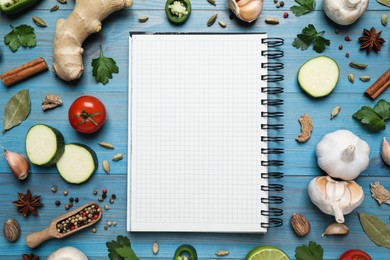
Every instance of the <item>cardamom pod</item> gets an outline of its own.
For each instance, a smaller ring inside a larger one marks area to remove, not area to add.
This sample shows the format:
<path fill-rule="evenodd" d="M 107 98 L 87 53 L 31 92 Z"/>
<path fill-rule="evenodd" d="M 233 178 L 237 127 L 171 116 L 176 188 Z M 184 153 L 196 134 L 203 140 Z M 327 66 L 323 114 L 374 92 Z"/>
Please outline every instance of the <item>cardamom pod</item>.
<path fill-rule="evenodd" d="M 226 28 L 227 25 L 226 22 L 222 21 L 219 21 L 218 23 L 222 28 Z"/>
<path fill-rule="evenodd" d="M 215 22 L 217 18 L 218 14 L 219 13 L 217 13 L 213 15 L 208 19 L 207 23 L 207 27 L 208 25 L 209 27 L 213 25 Z"/>
<path fill-rule="evenodd" d="M 59 8 L 60 7 L 56 4 L 54 5 L 53 6 L 50 10 L 50 12 L 53 12 L 58 10 Z"/>
<path fill-rule="evenodd" d="M 279 19 L 275 17 L 268 17 L 265 19 L 265 23 L 269 24 L 273 24 L 274 25 L 279 24 Z"/>
<path fill-rule="evenodd" d="M 381 22 L 383 26 L 386 26 L 388 21 L 388 18 L 386 14 L 383 14 L 381 17 Z"/>
<path fill-rule="evenodd" d="M 56 0 L 60 3 L 63 4 L 67 3 L 67 0 Z"/>
<path fill-rule="evenodd" d="M 123 159 L 123 154 L 119 153 L 117 154 L 115 154 L 112 159 L 112 161 L 118 161 Z"/>
<path fill-rule="evenodd" d="M 338 115 L 341 109 L 341 107 L 339 106 L 337 106 L 333 108 L 331 112 L 331 116 L 330 118 L 331 120 Z"/>
<path fill-rule="evenodd" d="M 110 168 L 109 164 L 107 160 L 103 160 L 102 164 L 103 168 L 106 173 L 110 173 Z"/>
<path fill-rule="evenodd" d="M 99 145 L 105 148 L 110 149 L 114 149 L 114 146 L 112 144 L 105 142 L 98 142 Z"/>
<path fill-rule="evenodd" d="M 227 250 L 220 250 L 216 252 L 215 251 L 215 255 L 220 256 L 225 256 L 229 254 L 229 251 Z"/>
<path fill-rule="evenodd" d="M 370 76 L 361 76 L 359 77 L 361 81 L 365 82 L 369 82 L 370 80 Z"/>
<path fill-rule="evenodd" d="M 37 16 L 33 16 L 32 19 L 35 24 L 40 27 L 47 27 L 47 25 L 45 21 L 41 18 Z"/>
<path fill-rule="evenodd" d="M 354 83 L 354 75 L 353 74 L 349 74 L 348 76 L 348 80 L 352 83 Z"/>
<path fill-rule="evenodd" d="M 216 6 L 216 1 L 214 0 L 207 0 L 210 4 Z"/>
<path fill-rule="evenodd" d="M 159 246 L 157 242 L 154 242 L 152 246 L 152 252 L 156 255 L 157 254 L 159 250 Z"/>
<path fill-rule="evenodd" d="M 365 69 L 367 66 L 367 64 L 362 64 L 354 62 L 351 62 L 349 63 L 350 67 L 358 69 Z"/>
<path fill-rule="evenodd" d="M 143 16 L 138 19 L 140 23 L 144 23 L 148 21 L 149 18 L 147 16 Z"/>

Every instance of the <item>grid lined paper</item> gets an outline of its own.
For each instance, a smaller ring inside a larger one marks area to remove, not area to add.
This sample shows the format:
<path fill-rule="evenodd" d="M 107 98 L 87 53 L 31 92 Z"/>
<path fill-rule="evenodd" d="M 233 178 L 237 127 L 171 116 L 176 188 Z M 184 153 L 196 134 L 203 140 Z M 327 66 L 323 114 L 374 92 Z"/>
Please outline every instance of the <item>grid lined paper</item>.
<path fill-rule="evenodd" d="M 259 213 L 268 207 L 261 203 L 261 198 L 266 197 L 267 193 L 261 190 L 261 185 L 267 185 L 267 181 L 261 178 L 261 173 L 266 171 L 260 162 L 267 159 L 266 155 L 261 154 L 261 148 L 265 148 L 267 144 L 261 141 L 261 136 L 266 134 L 260 125 L 266 123 L 266 119 L 261 118 L 261 112 L 268 108 L 260 103 L 267 96 L 260 90 L 267 85 L 260 77 L 268 72 L 260 66 L 268 60 L 260 54 L 267 47 L 260 41 L 267 36 L 263 34 L 133 34 L 130 38 L 130 107 L 131 124 L 129 128 L 131 141 L 129 171 L 129 231 L 266 232 L 259 224 L 268 220 Z"/>

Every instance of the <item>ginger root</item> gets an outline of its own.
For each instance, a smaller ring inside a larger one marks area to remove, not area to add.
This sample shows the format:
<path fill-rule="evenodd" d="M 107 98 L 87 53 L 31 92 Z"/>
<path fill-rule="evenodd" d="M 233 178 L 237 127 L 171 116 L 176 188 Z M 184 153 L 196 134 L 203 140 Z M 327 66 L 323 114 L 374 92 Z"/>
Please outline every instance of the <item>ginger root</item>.
<path fill-rule="evenodd" d="M 304 114 L 297 120 L 300 122 L 301 126 L 301 132 L 296 139 L 296 141 L 302 143 L 307 142 L 311 135 L 311 134 L 313 127 L 313 123 L 309 115 L 308 114 Z"/>
<path fill-rule="evenodd" d="M 76 0 L 75 8 L 65 21 L 65 19 L 59 19 L 56 24 L 56 31 L 54 40 L 53 55 L 53 70 L 58 77 L 66 81 L 71 81 L 79 78 L 84 70 L 82 57 L 83 51 L 82 45 L 84 41 L 89 35 L 100 31 L 102 27 L 100 22 L 112 13 L 132 5 L 132 0 Z"/>

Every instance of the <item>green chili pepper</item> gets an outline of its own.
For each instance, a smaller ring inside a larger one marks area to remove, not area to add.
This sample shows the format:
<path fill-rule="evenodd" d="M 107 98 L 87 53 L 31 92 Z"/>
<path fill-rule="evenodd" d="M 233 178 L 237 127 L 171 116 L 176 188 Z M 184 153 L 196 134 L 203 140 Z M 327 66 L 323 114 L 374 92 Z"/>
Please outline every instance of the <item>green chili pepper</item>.
<path fill-rule="evenodd" d="M 19 12 L 31 6 L 41 0 L 8 0 L 1 4 L 0 5 L 0 9 L 3 13 L 8 14 L 14 14 Z"/>
<path fill-rule="evenodd" d="M 189 260 L 197 260 L 197 253 L 195 249 L 195 248 L 190 245 L 186 244 L 183 244 L 176 249 L 173 259 L 176 260 L 181 260 L 185 259 L 185 257 Z"/>
<path fill-rule="evenodd" d="M 183 23 L 187 20 L 191 13 L 191 4 L 189 0 L 167 0 L 165 7 L 165 10 L 168 20 L 175 24 L 179 24 Z"/>

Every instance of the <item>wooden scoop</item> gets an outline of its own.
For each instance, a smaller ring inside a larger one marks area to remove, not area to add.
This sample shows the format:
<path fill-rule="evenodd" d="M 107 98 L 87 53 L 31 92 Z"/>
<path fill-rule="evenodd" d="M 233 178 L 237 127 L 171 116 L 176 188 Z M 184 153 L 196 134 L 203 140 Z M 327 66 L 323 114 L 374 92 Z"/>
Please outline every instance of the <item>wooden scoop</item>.
<path fill-rule="evenodd" d="M 91 226 L 97 223 L 101 219 L 102 215 L 102 209 L 97 203 L 93 202 L 92 203 L 88 203 L 76 209 L 53 220 L 48 227 L 40 231 L 29 234 L 26 237 L 26 243 L 30 248 L 34 248 L 38 246 L 45 241 L 51 238 L 56 238 L 60 239 L 67 236 L 71 235 L 81 230 Z M 75 215 L 79 214 L 81 218 L 83 214 L 87 217 L 87 221 L 91 218 L 91 221 L 85 223 L 83 219 L 82 223 L 84 224 L 80 225 L 74 224 L 70 222 L 63 225 L 62 221 L 70 220 L 68 219 Z M 97 211 L 93 215 L 91 211 L 92 217 L 88 218 L 88 213 L 84 211 L 86 209 L 94 205 Z M 57 227 L 57 224 L 61 225 L 62 223 L 62 228 Z M 81 211 L 86 213 L 83 213 L 80 215 Z"/>

